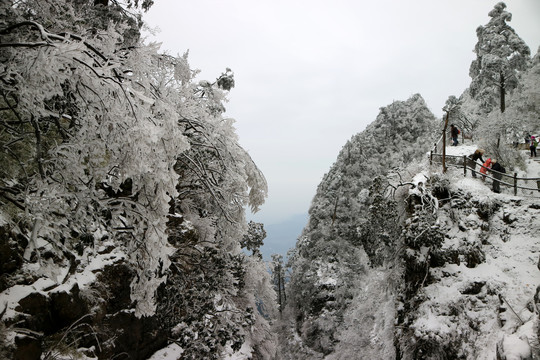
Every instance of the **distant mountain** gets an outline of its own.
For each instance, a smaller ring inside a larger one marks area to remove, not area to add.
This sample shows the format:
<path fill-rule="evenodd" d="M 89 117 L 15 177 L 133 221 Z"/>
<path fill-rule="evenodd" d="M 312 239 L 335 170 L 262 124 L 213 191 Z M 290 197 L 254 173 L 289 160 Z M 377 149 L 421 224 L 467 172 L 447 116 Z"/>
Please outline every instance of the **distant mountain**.
<path fill-rule="evenodd" d="M 265 260 L 270 260 L 273 253 L 281 254 L 285 258 L 288 250 L 294 247 L 296 242 L 307 222 L 309 214 L 306 213 L 294 215 L 278 223 L 272 224 L 264 225 L 267 235 L 264 241 L 264 245 L 261 247 L 261 251 Z"/>

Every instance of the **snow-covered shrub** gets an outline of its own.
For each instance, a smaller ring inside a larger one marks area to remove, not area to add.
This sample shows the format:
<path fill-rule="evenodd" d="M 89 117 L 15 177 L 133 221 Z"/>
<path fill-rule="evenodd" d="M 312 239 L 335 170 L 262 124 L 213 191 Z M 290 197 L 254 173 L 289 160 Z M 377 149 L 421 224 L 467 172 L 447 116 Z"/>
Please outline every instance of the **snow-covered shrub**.
<path fill-rule="evenodd" d="M 451 180 L 444 174 L 432 174 L 429 178 L 427 184 L 426 184 L 429 188 L 430 194 L 434 197 L 442 201 L 450 199 L 450 188 Z M 433 207 L 439 203 L 435 204 L 434 199 L 430 199 L 432 200 L 428 201 L 434 204 L 429 206 Z"/>
<path fill-rule="evenodd" d="M 479 217 L 484 221 L 488 221 L 499 208 L 500 210 L 501 204 L 495 198 L 489 197 L 484 197 L 480 198 L 478 197 L 473 200 L 473 204 Z"/>
<path fill-rule="evenodd" d="M 182 348 L 185 356 L 190 357 L 202 356 L 209 359 L 217 359 L 228 344 L 235 350 L 239 350 L 244 340 L 245 333 L 253 325 L 254 319 L 253 309 L 239 309 L 235 303 L 235 299 L 243 287 L 244 270 L 242 264 L 242 255 L 236 256 L 225 256 L 216 249 L 205 249 L 196 257 L 190 257 L 189 262 L 177 257 L 172 258 L 173 267 L 166 283 L 158 291 L 158 306 L 157 313 L 164 329 L 173 329 L 170 335 Z M 235 293 L 230 293 L 231 285 L 234 285 Z"/>

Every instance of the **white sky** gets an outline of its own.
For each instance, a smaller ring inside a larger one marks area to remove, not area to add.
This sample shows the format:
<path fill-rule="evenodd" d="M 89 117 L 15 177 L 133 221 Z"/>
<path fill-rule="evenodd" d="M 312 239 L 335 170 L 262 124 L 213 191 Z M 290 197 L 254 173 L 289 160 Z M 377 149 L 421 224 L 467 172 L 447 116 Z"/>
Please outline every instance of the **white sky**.
<path fill-rule="evenodd" d="M 395 100 L 405 100 L 415 93 L 420 93 L 436 116 L 442 116 L 442 108 L 449 95 L 459 96 L 470 83 L 469 66 L 475 55 L 472 51 L 477 41 L 476 28 L 489 22 L 488 13 L 498 1 L 489 0 L 210 0 L 155 0 L 154 6 L 143 17 L 150 28 L 160 30 L 155 36 L 149 36 L 148 40 L 162 42 L 162 48 L 174 56 L 189 51 L 190 67 L 201 70 L 200 79 L 214 80 L 228 67 L 234 71 L 236 86 L 230 93 L 225 116 L 234 118 L 241 145 L 247 150 L 266 177 L 269 187 L 269 196 L 261 211 L 250 219 L 267 224 L 276 223 L 295 214 L 306 213 L 319 183 L 348 139 L 374 121 L 380 109 Z M 513 14 L 511 25 L 535 54 L 540 44 L 540 0 L 506 0 L 507 10 Z"/>

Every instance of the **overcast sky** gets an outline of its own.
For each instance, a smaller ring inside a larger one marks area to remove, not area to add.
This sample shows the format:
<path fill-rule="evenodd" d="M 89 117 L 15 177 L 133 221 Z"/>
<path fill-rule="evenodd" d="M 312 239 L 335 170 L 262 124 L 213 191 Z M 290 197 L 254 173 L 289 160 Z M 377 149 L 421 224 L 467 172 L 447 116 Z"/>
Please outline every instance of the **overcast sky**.
<path fill-rule="evenodd" d="M 236 87 L 231 90 L 225 116 L 234 118 L 241 145 L 247 150 L 267 178 L 270 197 L 253 220 L 267 224 L 276 223 L 295 214 L 306 213 L 319 183 L 348 139 L 374 121 L 380 109 L 395 100 L 405 100 L 415 93 L 421 93 L 435 116 L 442 116 L 442 108 L 449 95 L 459 96 L 470 83 L 469 66 L 475 55 L 472 51 L 477 41 L 476 28 L 489 22 L 488 13 L 498 1 L 491 0 L 195 0 L 156 0 L 154 6 L 143 16 L 149 27 L 158 32 L 153 36 L 148 35 L 148 41 L 162 42 L 162 49 L 174 56 L 188 51 L 191 68 L 202 70 L 199 79 L 215 80 L 228 66 L 235 74 Z M 513 14 L 511 25 L 535 54 L 540 44 L 540 0 L 506 0 L 507 10 Z"/>

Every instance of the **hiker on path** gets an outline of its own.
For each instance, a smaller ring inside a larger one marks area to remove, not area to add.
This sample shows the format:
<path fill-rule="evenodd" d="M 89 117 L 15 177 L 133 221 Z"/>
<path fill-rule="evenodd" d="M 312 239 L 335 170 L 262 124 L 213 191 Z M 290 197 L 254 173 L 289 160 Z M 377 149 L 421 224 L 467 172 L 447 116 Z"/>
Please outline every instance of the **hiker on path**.
<path fill-rule="evenodd" d="M 528 132 L 525 137 L 525 142 L 528 146 L 530 144 L 531 136 Z"/>
<path fill-rule="evenodd" d="M 498 193 L 500 193 L 500 180 L 502 179 L 503 173 L 507 173 L 504 167 L 499 163 L 498 163 L 496 159 L 492 159 L 491 163 L 492 163 L 491 169 L 494 178 L 492 188 L 493 192 Z"/>
<path fill-rule="evenodd" d="M 483 177 L 482 180 L 485 181 L 486 173 L 487 175 L 487 170 L 490 169 L 492 161 L 491 158 L 488 158 L 483 164 L 482 168 L 480 169 L 480 173 L 481 173 Z"/>
<path fill-rule="evenodd" d="M 457 146 L 458 144 L 458 139 L 459 131 L 457 127 L 453 124 L 451 124 L 451 128 L 450 130 L 451 136 L 453 143 L 451 146 Z"/>
<path fill-rule="evenodd" d="M 530 143 L 531 158 L 532 156 L 536 157 L 537 156 L 536 152 L 536 148 L 538 144 L 538 142 L 535 136 L 531 136 Z"/>
<path fill-rule="evenodd" d="M 472 170 L 472 176 L 476 178 L 476 170 L 477 160 L 480 160 L 482 164 L 483 163 L 484 163 L 482 156 L 483 155 L 485 151 L 482 149 L 477 149 L 474 153 L 468 156 L 469 160 L 469 166 Z"/>

